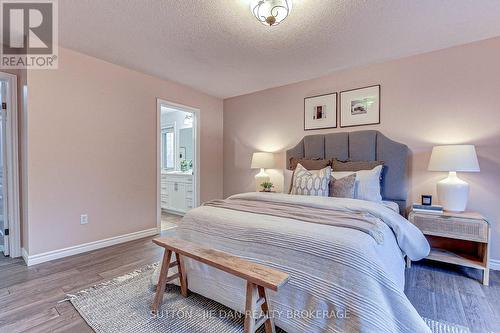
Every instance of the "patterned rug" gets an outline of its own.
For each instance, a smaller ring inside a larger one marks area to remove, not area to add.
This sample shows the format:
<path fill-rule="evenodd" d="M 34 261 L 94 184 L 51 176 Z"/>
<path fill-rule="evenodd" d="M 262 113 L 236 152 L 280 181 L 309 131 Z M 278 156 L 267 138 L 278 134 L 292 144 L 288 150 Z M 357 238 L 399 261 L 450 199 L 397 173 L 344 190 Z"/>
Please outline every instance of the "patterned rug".
<path fill-rule="evenodd" d="M 101 333 L 204 333 L 210 332 L 217 333 L 243 333 L 244 316 L 216 302 L 191 292 L 188 298 L 181 297 L 178 286 L 168 285 L 165 295 L 168 300 L 164 304 L 160 313 L 156 317 L 150 313 L 150 305 L 155 293 L 151 286 L 151 276 L 156 265 L 151 265 L 141 269 L 82 291 L 74 295 L 68 295 L 71 302 L 91 328 L 95 331 Z M 468 328 L 448 323 L 423 318 L 433 333 L 471 333 Z M 287 333 L 278 328 L 276 333 Z M 258 333 L 264 333 L 262 326 Z"/>

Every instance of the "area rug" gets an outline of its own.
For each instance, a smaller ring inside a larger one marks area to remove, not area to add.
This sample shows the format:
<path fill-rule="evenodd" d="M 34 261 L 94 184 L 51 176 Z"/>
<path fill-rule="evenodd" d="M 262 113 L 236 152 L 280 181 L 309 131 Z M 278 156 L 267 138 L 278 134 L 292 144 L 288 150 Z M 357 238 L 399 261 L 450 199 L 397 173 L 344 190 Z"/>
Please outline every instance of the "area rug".
<path fill-rule="evenodd" d="M 153 333 L 157 332 L 168 333 L 243 333 L 244 316 L 216 302 L 191 292 L 188 298 L 181 297 L 178 286 L 169 285 L 165 293 L 168 301 L 157 316 L 151 314 L 150 307 L 154 294 L 151 284 L 151 276 L 157 264 L 149 266 L 79 292 L 75 295 L 68 295 L 71 302 L 91 328 L 98 333 Z M 433 333 L 471 333 L 468 328 L 452 324 L 423 318 Z M 287 333 L 278 328 L 276 333 Z M 258 333 L 264 333 L 262 326 Z"/>

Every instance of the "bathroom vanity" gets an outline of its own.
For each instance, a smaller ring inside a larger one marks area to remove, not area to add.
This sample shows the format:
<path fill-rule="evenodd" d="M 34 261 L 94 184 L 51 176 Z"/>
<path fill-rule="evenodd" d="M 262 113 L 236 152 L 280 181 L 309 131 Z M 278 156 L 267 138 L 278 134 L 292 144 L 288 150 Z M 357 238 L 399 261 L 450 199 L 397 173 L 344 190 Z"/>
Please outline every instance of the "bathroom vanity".
<path fill-rule="evenodd" d="M 183 214 L 193 207 L 193 181 L 192 170 L 188 172 L 175 171 L 167 172 L 162 172 L 161 177 L 161 209 L 168 212 L 176 214 Z"/>

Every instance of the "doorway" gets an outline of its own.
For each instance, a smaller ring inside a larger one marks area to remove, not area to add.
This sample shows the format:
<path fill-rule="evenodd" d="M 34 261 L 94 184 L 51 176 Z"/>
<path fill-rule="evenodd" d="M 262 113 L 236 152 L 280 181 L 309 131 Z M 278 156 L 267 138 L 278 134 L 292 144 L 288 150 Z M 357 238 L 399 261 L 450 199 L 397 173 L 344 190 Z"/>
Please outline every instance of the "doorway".
<path fill-rule="evenodd" d="M 175 228 L 177 224 L 185 213 L 199 205 L 199 110 L 194 108 L 158 99 L 157 106 L 157 194 L 158 227 L 159 231 Z"/>
<path fill-rule="evenodd" d="M 19 194 L 19 175 L 18 152 L 18 140 L 17 77 L 16 75 L 0 72 L 0 96 L 1 108 L 0 119 L 1 123 L 0 130 L 0 235 L 0 251 L 6 256 L 17 257 L 21 256 Z"/>

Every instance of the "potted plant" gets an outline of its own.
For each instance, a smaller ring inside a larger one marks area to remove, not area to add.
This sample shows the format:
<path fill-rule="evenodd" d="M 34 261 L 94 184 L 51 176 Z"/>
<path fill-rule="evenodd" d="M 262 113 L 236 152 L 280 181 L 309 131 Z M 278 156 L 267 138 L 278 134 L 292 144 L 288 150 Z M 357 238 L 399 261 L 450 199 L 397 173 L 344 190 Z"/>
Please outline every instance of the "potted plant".
<path fill-rule="evenodd" d="M 271 192 L 271 191 L 274 186 L 272 182 L 263 182 L 261 185 L 262 189 L 263 187 L 263 192 Z"/>
<path fill-rule="evenodd" d="M 193 168 L 192 160 L 188 160 L 190 161 L 183 159 L 185 160 L 181 160 L 180 165 L 182 173 L 183 172 L 185 172 Z"/>

